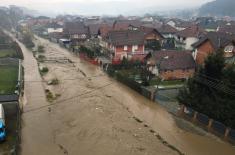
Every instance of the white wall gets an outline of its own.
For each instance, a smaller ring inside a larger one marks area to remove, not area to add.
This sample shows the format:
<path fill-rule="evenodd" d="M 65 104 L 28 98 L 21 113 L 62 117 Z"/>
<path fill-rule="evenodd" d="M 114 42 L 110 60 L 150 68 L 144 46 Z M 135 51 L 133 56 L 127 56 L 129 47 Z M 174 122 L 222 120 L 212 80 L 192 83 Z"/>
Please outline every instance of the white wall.
<path fill-rule="evenodd" d="M 53 33 L 58 32 L 59 33 L 63 32 L 63 28 L 55 28 L 57 29 L 51 28 L 49 28 L 47 29 L 48 33 Z"/>
<path fill-rule="evenodd" d="M 188 38 L 186 38 L 185 43 L 186 43 L 185 48 L 187 50 L 193 50 L 193 49 L 192 45 L 197 42 L 198 42 L 199 39 L 198 38 L 190 37 Z"/>

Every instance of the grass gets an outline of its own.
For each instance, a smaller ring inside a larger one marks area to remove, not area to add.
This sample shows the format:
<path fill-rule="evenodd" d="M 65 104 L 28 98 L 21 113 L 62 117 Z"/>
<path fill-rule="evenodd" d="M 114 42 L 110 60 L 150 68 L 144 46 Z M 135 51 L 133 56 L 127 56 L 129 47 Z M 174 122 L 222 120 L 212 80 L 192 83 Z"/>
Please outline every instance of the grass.
<path fill-rule="evenodd" d="M 12 57 L 16 55 L 16 51 L 12 49 L 0 49 L 0 58 L 8 57 Z"/>
<path fill-rule="evenodd" d="M 161 80 L 160 85 L 167 86 L 178 85 L 182 85 L 186 82 L 185 81 L 179 80 L 174 80 L 170 81 L 162 81 Z"/>
<path fill-rule="evenodd" d="M 174 86 L 181 85 L 185 84 L 185 81 L 180 80 L 176 80 L 162 81 L 161 80 L 157 78 L 153 78 L 152 80 L 151 78 L 150 85 L 152 86 L 156 85 L 167 86 Z"/>
<path fill-rule="evenodd" d="M 18 67 L 14 66 L 0 66 L 0 94 L 10 94 L 14 93 L 17 82 L 18 76 Z"/>

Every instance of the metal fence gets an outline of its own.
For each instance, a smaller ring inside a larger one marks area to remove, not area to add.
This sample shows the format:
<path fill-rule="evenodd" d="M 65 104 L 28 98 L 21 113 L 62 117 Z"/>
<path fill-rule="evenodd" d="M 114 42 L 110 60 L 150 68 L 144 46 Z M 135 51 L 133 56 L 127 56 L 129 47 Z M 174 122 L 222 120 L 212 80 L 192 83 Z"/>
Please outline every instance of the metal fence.
<path fill-rule="evenodd" d="M 209 124 L 209 117 L 203 114 L 199 113 L 198 113 L 196 118 L 198 122 L 206 126 Z"/>
<path fill-rule="evenodd" d="M 219 134 L 224 135 L 227 127 L 223 124 L 217 121 L 213 121 L 212 126 L 213 131 L 217 132 Z"/>

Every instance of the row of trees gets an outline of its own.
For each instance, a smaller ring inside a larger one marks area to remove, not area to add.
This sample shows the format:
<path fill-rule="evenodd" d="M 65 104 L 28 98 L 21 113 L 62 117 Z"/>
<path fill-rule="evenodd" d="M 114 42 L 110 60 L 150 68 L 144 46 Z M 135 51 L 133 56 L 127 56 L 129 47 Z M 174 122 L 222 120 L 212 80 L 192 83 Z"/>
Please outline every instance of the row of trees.
<path fill-rule="evenodd" d="M 226 65 L 222 50 L 216 53 L 209 56 L 205 62 L 205 66 L 200 68 L 197 72 L 193 78 L 189 79 L 186 87 L 180 91 L 178 98 L 179 102 L 184 104 L 189 107 L 190 107 L 199 112 L 207 115 L 215 120 L 223 122 L 226 125 L 235 128 L 235 65 Z"/>
<path fill-rule="evenodd" d="M 97 47 L 98 48 L 91 49 L 86 47 L 82 45 L 81 47 L 80 45 L 79 51 L 80 53 L 84 53 L 85 54 L 90 58 L 92 59 L 97 57 L 98 56 L 102 55 L 101 54 L 100 49 L 101 51 L 101 49 Z"/>

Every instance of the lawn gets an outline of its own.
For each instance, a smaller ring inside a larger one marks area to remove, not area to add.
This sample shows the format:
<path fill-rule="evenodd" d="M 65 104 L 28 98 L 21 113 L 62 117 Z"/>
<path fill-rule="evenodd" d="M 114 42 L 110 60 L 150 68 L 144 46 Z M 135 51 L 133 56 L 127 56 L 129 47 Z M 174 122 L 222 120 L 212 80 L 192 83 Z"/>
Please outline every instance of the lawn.
<path fill-rule="evenodd" d="M 0 58 L 9 57 L 15 56 L 16 55 L 16 51 L 12 49 L 0 49 Z"/>
<path fill-rule="evenodd" d="M 17 82 L 18 76 L 18 67 L 16 66 L 0 66 L 0 94 L 10 94 L 14 93 Z"/>
<path fill-rule="evenodd" d="M 155 85 L 159 85 L 165 87 L 169 87 L 180 86 L 185 84 L 185 81 L 179 80 L 164 81 L 162 81 L 156 78 L 154 78 L 150 81 L 150 85 L 154 86 Z"/>
<path fill-rule="evenodd" d="M 166 86 L 177 85 L 181 85 L 185 84 L 185 81 L 179 80 L 174 80 L 170 81 L 163 81 L 159 84 L 162 85 Z"/>

